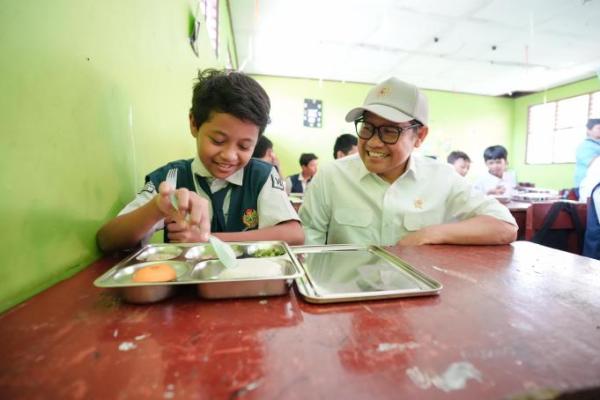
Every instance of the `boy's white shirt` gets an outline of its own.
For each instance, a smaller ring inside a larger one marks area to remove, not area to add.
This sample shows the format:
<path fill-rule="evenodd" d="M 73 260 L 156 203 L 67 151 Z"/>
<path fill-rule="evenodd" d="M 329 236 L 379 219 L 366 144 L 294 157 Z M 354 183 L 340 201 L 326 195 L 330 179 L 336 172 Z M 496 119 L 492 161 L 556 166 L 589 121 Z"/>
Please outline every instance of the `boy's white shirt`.
<path fill-rule="evenodd" d="M 596 157 L 590 164 L 586 172 L 585 176 L 582 180 L 580 184 L 579 191 L 579 202 L 586 202 L 592 191 L 597 184 L 600 183 L 600 157 Z"/>
<path fill-rule="evenodd" d="M 505 187 L 505 191 L 502 196 L 510 197 L 514 189 L 517 185 L 515 172 L 511 170 L 508 170 L 503 173 L 502 179 L 492 174 L 488 171 L 483 175 L 478 178 L 475 182 L 473 186 L 474 190 L 476 190 L 484 194 L 486 194 L 491 190 L 499 186 Z"/>
<path fill-rule="evenodd" d="M 270 183 L 272 179 L 267 179 L 260 192 L 257 201 L 259 228 L 269 227 L 288 220 L 300 220 L 289 199 L 284 190 L 272 190 Z M 206 168 L 197 156 L 192 161 L 191 169 L 194 174 L 207 178 L 212 194 L 230 184 L 241 186 L 243 182 L 244 173 L 244 169 L 241 168 L 226 178 L 222 179 L 214 178 Z M 118 215 L 126 214 L 144 205 L 153 199 L 158 193 L 158 189 L 149 181 L 140 192 L 137 193 L 135 198 L 122 209 Z M 195 190 L 197 194 L 209 201 L 209 217 L 212 221 L 213 210 L 210 198 L 194 179 Z M 164 228 L 164 221 L 160 219 L 144 237 L 142 241 L 142 245 L 146 244 L 154 232 Z M 230 191 L 227 192 L 223 204 L 223 210 L 227 221 L 230 200 Z M 275 178 L 282 180 L 276 169 L 272 166 L 271 175 L 275 175 Z"/>

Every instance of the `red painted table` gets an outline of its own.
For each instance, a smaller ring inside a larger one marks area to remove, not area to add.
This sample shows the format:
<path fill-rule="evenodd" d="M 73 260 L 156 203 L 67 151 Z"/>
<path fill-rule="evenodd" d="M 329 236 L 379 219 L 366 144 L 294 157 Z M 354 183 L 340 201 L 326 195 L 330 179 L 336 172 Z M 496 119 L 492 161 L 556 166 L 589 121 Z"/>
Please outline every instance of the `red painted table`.
<path fill-rule="evenodd" d="M 122 304 L 112 292 L 92 287 L 92 281 L 116 262 L 113 258 L 102 259 L 69 280 L 60 283 L 0 316 L 0 398 L 5 399 L 138 399 L 225 399 L 354 399 L 379 398 L 430 399 L 507 399 L 525 392 L 549 389 L 563 391 L 600 386 L 600 262 L 523 241 L 509 246 L 428 246 L 390 249 L 446 286 L 439 296 L 330 305 L 313 305 L 304 302 L 295 290 L 283 297 L 221 301 L 198 300 L 190 289 L 164 302 L 146 306 Z"/>

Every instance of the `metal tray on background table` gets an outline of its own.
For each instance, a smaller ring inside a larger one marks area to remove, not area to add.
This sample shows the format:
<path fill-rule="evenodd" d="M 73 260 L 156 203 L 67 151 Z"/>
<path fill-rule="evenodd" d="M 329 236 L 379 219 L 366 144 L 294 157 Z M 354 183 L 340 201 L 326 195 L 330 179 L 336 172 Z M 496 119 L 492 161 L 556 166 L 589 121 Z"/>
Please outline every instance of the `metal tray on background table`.
<path fill-rule="evenodd" d="M 424 274 L 396 256 L 379 246 L 362 247 L 347 245 L 325 245 L 321 246 L 302 246 L 292 247 L 293 252 L 304 270 L 305 274 L 295 280 L 299 291 L 306 301 L 313 303 L 329 303 L 391 298 L 433 295 L 438 294 L 443 287 L 440 283 Z"/>
<path fill-rule="evenodd" d="M 263 241 L 261 242 L 229 242 L 238 258 L 238 266 L 228 269 L 219 261 L 210 243 L 183 244 L 179 243 L 163 244 L 150 244 L 119 263 L 96 279 L 93 284 L 98 287 L 116 289 L 126 301 L 134 303 L 150 303 L 162 300 L 174 294 L 178 285 L 196 285 L 197 292 L 200 297 L 214 299 L 281 295 L 288 292 L 293 280 L 302 276 L 303 271 L 288 245 L 282 241 Z M 138 269 L 163 263 L 175 270 L 176 279 L 165 282 L 135 282 L 132 277 Z"/>

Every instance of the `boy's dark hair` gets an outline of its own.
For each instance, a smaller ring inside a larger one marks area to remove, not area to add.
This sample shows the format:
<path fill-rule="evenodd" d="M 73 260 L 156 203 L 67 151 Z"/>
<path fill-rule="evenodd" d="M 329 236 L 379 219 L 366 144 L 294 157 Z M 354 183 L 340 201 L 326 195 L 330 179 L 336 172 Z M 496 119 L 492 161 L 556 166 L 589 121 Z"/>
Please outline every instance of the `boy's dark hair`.
<path fill-rule="evenodd" d="M 592 118 L 590 119 L 589 119 L 586 125 L 587 129 L 590 130 L 596 125 L 600 125 L 600 119 L 598 118 Z"/>
<path fill-rule="evenodd" d="M 342 151 L 345 155 L 351 150 L 353 146 L 357 146 L 358 141 L 356 136 L 351 134 L 346 133 L 341 135 L 337 137 L 334 144 L 333 155 L 334 159 L 336 159 L 338 151 Z"/>
<path fill-rule="evenodd" d="M 508 153 L 505 147 L 504 147 L 500 145 L 495 145 L 489 147 L 485 149 L 483 156 L 484 157 L 484 161 L 492 160 L 501 159 L 507 160 L 507 157 Z"/>
<path fill-rule="evenodd" d="M 300 157 L 299 162 L 301 166 L 306 166 L 313 160 L 315 160 L 319 158 L 313 153 L 302 153 Z"/>
<path fill-rule="evenodd" d="M 452 151 L 447 157 L 447 162 L 451 164 L 454 164 L 454 162 L 460 159 L 464 159 L 467 162 L 471 162 L 470 158 L 469 157 L 465 152 L 459 151 Z"/>
<path fill-rule="evenodd" d="M 257 158 L 263 158 L 266 154 L 268 150 L 273 148 L 273 144 L 267 137 L 263 135 L 264 136 L 260 136 L 256 144 L 252 157 Z"/>
<path fill-rule="evenodd" d="M 264 89 L 251 77 L 239 72 L 211 69 L 206 69 L 198 71 L 198 79 L 193 89 L 192 107 L 190 111 L 194 119 L 195 126 L 198 128 L 210 118 L 212 112 L 227 113 L 232 115 L 241 120 L 250 121 L 259 128 L 259 137 L 263 132 L 270 120 L 269 116 L 270 108 L 270 100 Z"/>

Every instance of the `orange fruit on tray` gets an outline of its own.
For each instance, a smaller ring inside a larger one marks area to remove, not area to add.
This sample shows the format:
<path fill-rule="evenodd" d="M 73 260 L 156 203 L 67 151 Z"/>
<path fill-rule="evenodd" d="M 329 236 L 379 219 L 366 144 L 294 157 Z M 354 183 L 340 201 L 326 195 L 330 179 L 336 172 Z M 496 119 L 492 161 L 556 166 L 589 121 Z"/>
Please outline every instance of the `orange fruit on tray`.
<path fill-rule="evenodd" d="M 137 269 L 134 273 L 132 279 L 135 282 L 164 282 L 171 281 L 176 279 L 176 272 L 170 265 L 166 264 L 157 264 Z"/>

